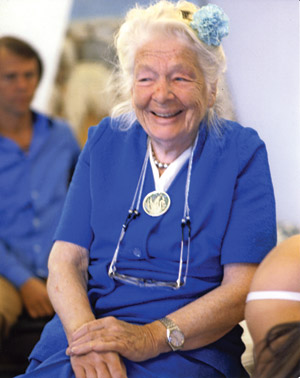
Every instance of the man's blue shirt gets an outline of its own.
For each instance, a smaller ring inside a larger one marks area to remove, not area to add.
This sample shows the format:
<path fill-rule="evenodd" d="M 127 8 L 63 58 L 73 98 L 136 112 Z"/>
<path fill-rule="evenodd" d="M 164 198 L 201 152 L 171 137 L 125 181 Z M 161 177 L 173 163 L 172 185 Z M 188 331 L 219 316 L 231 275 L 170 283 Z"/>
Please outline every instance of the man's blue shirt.
<path fill-rule="evenodd" d="M 71 173 L 76 163 L 80 149 L 76 140 L 67 124 L 60 120 L 54 120 L 39 113 L 33 113 L 33 136 L 29 151 L 25 152 L 11 139 L 0 136 L 0 275 L 4 276 L 18 288 L 33 276 L 47 278 L 47 262 L 52 243 L 53 234 L 58 222 L 65 198 Z"/>

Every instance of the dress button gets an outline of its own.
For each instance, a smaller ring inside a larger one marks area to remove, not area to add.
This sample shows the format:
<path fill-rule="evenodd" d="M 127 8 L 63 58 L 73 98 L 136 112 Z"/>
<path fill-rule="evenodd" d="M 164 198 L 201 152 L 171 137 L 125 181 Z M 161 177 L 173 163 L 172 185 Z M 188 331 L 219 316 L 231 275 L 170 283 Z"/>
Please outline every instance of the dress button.
<path fill-rule="evenodd" d="M 141 250 L 138 248 L 134 248 L 133 250 L 133 254 L 137 257 L 141 257 Z"/>
<path fill-rule="evenodd" d="M 35 253 L 40 253 L 41 249 L 41 248 L 40 244 L 34 244 L 33 248 Z"/>
<path fill-rule="evenodd" d="M 40 226 L 40 219 L 38 218 L 34 218 L 32 222 L 34 227 L 37 228 Z"/>
<path fill-rule="evenodd" d="M 33 190 L 31 193 L 31 196 L 33 200 L 34 200 L 38 199 L 39 195 L 39 192 L 37 190 Z"/>

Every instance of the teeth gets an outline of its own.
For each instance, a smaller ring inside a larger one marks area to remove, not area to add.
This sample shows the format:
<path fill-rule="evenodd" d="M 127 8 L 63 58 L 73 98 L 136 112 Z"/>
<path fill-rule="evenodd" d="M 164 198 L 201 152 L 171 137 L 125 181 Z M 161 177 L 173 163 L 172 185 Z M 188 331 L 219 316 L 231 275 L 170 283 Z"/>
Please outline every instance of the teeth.
<path fill-rule="evenodd" d="M 178 112 L 166 114 L 162 114 L 153 112 L 153 114 L 155 114 L 157 116 L 164 118 L 169 118 L 174 116 L 178 114 L 179 114 L 180 111 Z"/>

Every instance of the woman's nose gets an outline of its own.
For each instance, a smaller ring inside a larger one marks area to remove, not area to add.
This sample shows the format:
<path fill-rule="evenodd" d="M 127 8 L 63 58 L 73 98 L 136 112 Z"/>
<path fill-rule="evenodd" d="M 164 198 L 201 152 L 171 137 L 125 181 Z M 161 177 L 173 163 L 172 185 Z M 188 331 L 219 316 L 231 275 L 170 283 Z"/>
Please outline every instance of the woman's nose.
<path fill-rule="evenodd" d="M 156 84 L 155 87 L 153 95 L 153 99 L 157 101 L 158 102 L 162 103 L 174 97 L 171 86 L 167 79 L 163 78 L 164 79 L 159 79 Z"/>

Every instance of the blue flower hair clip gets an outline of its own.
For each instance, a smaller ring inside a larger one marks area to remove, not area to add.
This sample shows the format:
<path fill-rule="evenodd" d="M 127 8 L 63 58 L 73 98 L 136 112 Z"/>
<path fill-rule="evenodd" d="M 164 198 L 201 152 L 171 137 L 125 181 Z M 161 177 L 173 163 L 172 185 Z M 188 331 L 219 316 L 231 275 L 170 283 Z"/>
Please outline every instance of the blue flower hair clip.
<path fill-rule="evenodd" d="M 208 45 L 219 46 L 223 37 L 227 36 L 229 32 L 229 18 L 219 6 L 212 4 L 208 4 L 208 5 L 201 7 L 198 11 L 194 13 L 193 18 L 194 19 L 190 22 L 190 26 L 197 31 L 199 39 Z"/>

